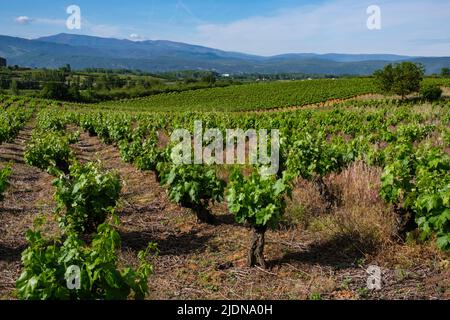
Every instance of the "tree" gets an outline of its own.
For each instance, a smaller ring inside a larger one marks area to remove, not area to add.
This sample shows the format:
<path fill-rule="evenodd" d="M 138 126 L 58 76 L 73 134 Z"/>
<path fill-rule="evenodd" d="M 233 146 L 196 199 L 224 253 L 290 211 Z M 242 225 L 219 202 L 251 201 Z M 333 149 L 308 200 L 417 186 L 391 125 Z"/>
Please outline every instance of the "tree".
<path fill-rule="evenodd" d="M 313 133 L 306 133 L 298 136 L 290 149 L 286 158 L 286 168 L 296 177 L 301 177 L 312 182 L 325 203 L 327 212 L 330 212 L 336 202 L 336 198 L 325 182 L 323 178 L 332 172 L 337 173 L 344 169 L 352 159 L 349 155 L 348 149 L 350 145 L 344 145 L 340 143 L 328 143 L 327 138 L 327 134 L 324 130 Z"/>
<path fill-rule="evenodd" d="M 442 68 L 441 71 L 441 76 L 444 77 L 450 77 L 450 69 L 448 68 Z"/>
<path fill-rule="evenodd" d="M 68 87 L 63 83 L 54 82 L 50 82 L 45 84 L 42 90 L 42 97 L 47 99 L 64 100 L 68 98 L 69 96 Z"/>
<path fill-rule="evenodd" d="M 69 87 L 68 92 L 68 98 L 72 101 L 74 101 L 79 102 L 81 99 L 81 95 L 79 89 L 79 87 L 75 85 L 73 85 Z"/>
<path fill-rule="evenodd" d="M 11 93 L 14 95 L 19 95 L 19 93 L 18 84 L 16 80 L 12 80 L 10 88 L 11 89 Z"/>
<path fill-rule="evenodd" d="M 442 95 L 443 92 L 439 85 L 428 85 L 422 87 L 420 92 L 422 97 L 426 100 L 429 101 L 435 101 L 440 99 Z"/>
<path fill-rule="evenodd" d="M 375 77 L 381 90 L 384 92 L 390 93 L 392 90 L 393 85 L 394 81 L 394 69 L 392 64 L 388 64 L 383 70 L 377 70 L 374 74 Z"/>
<path fill-rule="evenodd" d="M 409 62 L 404 62 L 394 66 L 391 64 L 387 65 L 383 70 L 376 71 L 374 75 L 382 92 L 398 94 L 404 99 L 408 94 L 419 91 L 421 82 L 422 82 L 425 71 L 422 65 Z"/>
<path fill-rule="evenodd" d="M 83 88 L 88 89 L 92 89 L 94 84 L 94 78 L 90 75 L 88 75 L 84 80 L 84 81 L 82 85 Z"/>
<path fill-rule="evenodd" d="M 12 165 L 11 163 L 0 169 L 0 201 L 4 200 L 3 199 L 3 192 L 9 187 L 9 183 L 8 180 L 12 172 Z"/>
<path fill-rule="evenodd" d="M 60 68 L 61 71 L 65 73 L 71 73 L 72 69 L 71 70 L 71 66 L 70 64 L 66 64 L 66 65 Z"/>
<path fill-rule="evenodd" d="M 215 77 L 214 73 L 209 73 L 205 75 L 201 78 L 201 80 L 202 82 L 207 83 L 211 85 L 215 84 L 216 82 L 216 75 Z"/>

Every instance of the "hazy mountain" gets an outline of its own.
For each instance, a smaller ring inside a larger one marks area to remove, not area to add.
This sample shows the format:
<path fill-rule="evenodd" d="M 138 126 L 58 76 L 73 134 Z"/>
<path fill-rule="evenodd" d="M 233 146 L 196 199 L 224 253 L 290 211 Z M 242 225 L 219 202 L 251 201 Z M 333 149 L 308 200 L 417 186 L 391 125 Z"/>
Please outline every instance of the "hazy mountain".
<path fill-rule="evenodd" d="M 35 40 L 39 41 L 62 44 L 80 47 L 95 48 L 109 51 L 109 53 L 121 58 L 134 58 L 138 59 L 159 56 L 167 56 L 182 57 L 188 55 L 210 55 L 225 58 L 233 58 L 244 59 L 253 58 L 258 59 L 259 57 L 239 53 L 227 52 L 215 49 L 199 46 L 163 40 L 151 41 L 138 41 L 122 40 L 111 38 L 103 38 L 90 36 L 67 34 L 63 34 L 65 33 L 47 37 L 42 37 Z"/>
<path fill-rule="evenodd" d="M 424 63 L 428 73 L 438 73 L 441 68 L 450 66 L 450 57 L 437 58 L 415 57 L 381 54 L 339 54 L 333 53 L 320 55 L 312 53 L 288 54 L 266 57 L 219 50 L 200 46 L 168 41 L 134 41 L 69 34 L 59 34 L 57 35 L 31 40 L 6 36 L 0 36 L 0 55 L 8 60 L 8 64 L 35 67 L 46 67 L 53 68 L 68 64 L 77 69 L 91 67 L 137 69 L 154 72 L 180 70 L 213 70 L 223 73 L 265 73 L 294 72 L 314 74 L 333 74 L 337 75 L 348 74 L 367 75 L 391 62 L 407 60 Z"/>

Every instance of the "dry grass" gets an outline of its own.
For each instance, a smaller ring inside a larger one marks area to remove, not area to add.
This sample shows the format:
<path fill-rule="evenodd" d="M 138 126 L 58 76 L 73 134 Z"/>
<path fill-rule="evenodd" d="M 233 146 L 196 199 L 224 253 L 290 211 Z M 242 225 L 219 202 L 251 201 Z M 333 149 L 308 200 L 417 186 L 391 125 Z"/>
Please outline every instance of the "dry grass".
<path fill-rule="evenodd" d="M 338 198 L 338 205 L 334 208 L 332 213 L 325 213 L 325 205 L 312 184 L 302 180 L 298 185 L 289 204 L 287 216 L 285 221 L 300 225 L 304 228 L 321 234 L 323 238 L 329 239 L 343 234 L 354 237 L 356 240 L 366 242 L 365 246 L 369 248 L 389 244 L 394 233 L 395 217 L 391 209 L 379 197 L 381 169 L 370 167 L 361 162 L 356 162 L 341 173 L 328 176 L 326 180 L 332 192 Z"/>
<path fill-rule="evenodd" d="M 442 96 L 446 98 L 450 97 L 450 87 L 441 87 L 441 88 L 443 92 Z"/>

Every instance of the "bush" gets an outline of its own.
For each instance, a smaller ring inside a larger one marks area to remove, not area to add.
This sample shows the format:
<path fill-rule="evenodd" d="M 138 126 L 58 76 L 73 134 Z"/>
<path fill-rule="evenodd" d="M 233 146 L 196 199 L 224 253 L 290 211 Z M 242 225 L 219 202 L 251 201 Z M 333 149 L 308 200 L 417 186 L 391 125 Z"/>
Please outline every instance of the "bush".
<path fill-rule="evenodd" d="M 137 157 L 135 163 L 138 169 L 145 171 L 156 170 L 158 163 L 165 160 L 164 157 L 164 151 L 158 149 L 155 141 L 148 139 L 142 145 L 142 151 Z"/>
<path fill-rule="evenodd" d="M 59 134 L 51 131 L 49 132 L 36 132 L 33 136 L 31 141 L 27 146 L 24 157 L 27 164 L 31 165 L 43 170 L 46 170 L 56 175 L 59 174 L 58 171 L 62 171 L 64 173 L 68 173 L 70 159 L 72 155 L 67 137 L 62 136 Z"/>
<path fill-rule="evenodd" d="M 43 98 L 47 99 L 64 100 L 68 99 L 69 95 L 69 89 L 67 85 L 63 83 L 55 82 L 49 82 L 44 85 L 41 94 Z"/>
<path fill-rule="evenodd" d="M 210 200 L 214 202 L 221 202 L 223 198 L 225 183 L 218 179 L 214 170 L 202 165 L 173 165 L 168 172 L 162 173 L 161 184 L 167 186 L 170 200 L 185 207 L 193 209 L 196 213 L 199 220 L 205 222 L 210 223 L 214 220 L 211 214 L 205 209 Z"/>
<path fill-rule="evenodd" d="M 242 223 L 249 223 L 253 229 L 253 234 L 248 257 L 248 265 L 251 267 L 258 264 L 263 267 L 267 267 L 264 258 L 265 233 L 268 227 L 276 227 L 284 213 L 286 205 L 285 196 L 290 194 L 292 188 L 289 177 L 285 172 L 282 178 L 277 180 L 276 177 L 268 177 L 260 175 L 258 172 L 254 172 L 249 178 L 245 178 L 239 171 L 234 171 L 232 175 L 227 196 L 228 204 L 230 212 L 234 214 L 237 222 Z"/>
<path fill-rule="evenodd" d="M 121 193 L 121 182 L 117 172 L 104 172 L 99 164 L 93 163 L 89 163 L 85 165 L 76 164 L 70 167 L 70 176 L 62 175 L 52 183 L 56 188 L 56 199 L 58 206 L 57 210 L 60 215 L 59 221 L 61 228 L 79 233 L 89 233 L 94 232 L 99 225 L 105 222 L 108 215 L 116 206 Z"/>
<path fill-rule="evenodd" d="M 429 101 L 435 101 L 440 99 L 442 95 L 443 92 L 439 85 L 429 85 L 427 86 L 422 87 L 420 92 L 422 97 L 426 100 Z"/>
<path fill-rule="evenodd" d="M 22 254 L 23 271 L 16 283 L 17 294 L 20 299 L 28 300 L 121 300 L 129 298 L 144 299 L 148 291 L 148 278 L 153 269 L 146 259 L 151 250 L 156 250 L 155 244 L 150 244 L 146 251 L 141 251 L 138 255 L 140 262 L 138 269 L 134 270 L 130 268 L 118 270 L 118 258 L 116 252 L 120 247 L 120 237 L 116 229 L 106 223 L 98 227 L 98 232 L 93 239 L 91 245 L 87 245 L 74 234 L 70 234 L 62 244 L 62 239 L 45 239 L 39 231 L 28 230 L 27 235 L 29 246 Z M 69 290 L 68 284 L 72 283 L 70 268 L 74 266 L 79 267 L 79 290 Z"/>
<path fill-rule="evenodd" d="M 121 140 L 118 145 L 119 151 L 121 158 L 124 162 L 131 163 L 133 163 L 136 158 L 142 153 L 142 145 L 143 145 L 142 141 L 138 140 L 129 141 L 127 140 Z"/>
<path fill-rule="evenodd" d="M 0 201 L 4 200 L 3 199 L 3 194 L 6 190 L 8 188 L 9 184 L 8 180 L 12 172 L 12 166 L 13 165 L 9 164 L 7 166 L 2 169 L 0 169 Z"/>
<path fill-rule="evenodd" d="M 444 77 L 450 77 L 450 69 L 448 68 L 442 68 L 441 71 L 441 76 Z"/>

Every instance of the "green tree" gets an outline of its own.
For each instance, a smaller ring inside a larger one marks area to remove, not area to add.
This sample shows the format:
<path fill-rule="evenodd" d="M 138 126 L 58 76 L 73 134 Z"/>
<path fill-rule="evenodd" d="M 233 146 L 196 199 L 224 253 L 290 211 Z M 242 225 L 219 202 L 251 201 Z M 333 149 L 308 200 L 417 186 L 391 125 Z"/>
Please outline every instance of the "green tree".
<path fill-rule="evenodd" d="M 381 70 L 377 70 L 374 74 L 374 75 L 381 90 L 384 92 L 390 93 L 392 90 L 393 85 L 394 81 L 394 68 L 392 64 L 388 64 L 390 65 L 385 66 L 385 68 Z"/>
<path fill-rule="evenodd" d="M 450 68 L 442 68 L 441 71 L 441 76 L 446 77 L 450 77 Z"/>
<path fill-rule="evenodd" d="M 72 69 L 71 70 L 71 66 L 70 64 L 66 64 L 66 65 L 60 68 L 61 71 L 65 73 L 71 73 Z"/>
<path fill-rule="evenodd" d="M 90 75 L 87 75 L 82 84 L 82 86 L 86 89 L 92 89 L 93 87 L 94 82 L 94 78 Z"/>
<path fill-rule="evenodd" d="M 69 92 L 68 87 L 64 83 L 54 82 L 50 82 L 45 84 L 42 90 L 42 97 L 48 99 L 62 100 L 66 100 L 69 96 Z"/>
<path fill-rule="evenodd" d="M 376 71 L 374 75 L 382 92 L 398 94 L 404 99 L 408 94 L 419 91 L 422 80 L 425 73 L 424 66 L 410 62 L 405 62 L 395 65 L 389 64 L 382 70 Z"/>
<path fill-rule="evenodd" d="M 15 95 L 19 95 L 19 93 L 18 84 L 16 80 L 12 80 L 10 88 L 12 94 Z"/>
<path fill-rule="evenodd" d="M 3 199 L 3 192 L 9 187 L 9 183 L 8 180 L 12 172 L 12 164 L 8 164 L 0 170 L 0 201 L 4 200 Z"/>
<path fill-rule="evenodd" d="M 73 101 L 80 101 L 81 99 L 81 95 L 79 89 L 79 87 L 75 85 L 73 85 L 69 87 L 68 92 L 68 98 Z"/>
<path fill-rule="evenodd" d="M 209 73 L 209 74 L 204 75 L 201 79 L 202 82 L 207 83 L 211 85 L 215 84 L 216 82 L 216 77 L 213 73 Z"/>
<path fill-rule="evenodd" d="M 218 178 L 215 171 L 207 166 L 197 165 L 173 165 L 165 172 L 161 172 L 161 184 L 167 186 L 168 190 L 169 199 L 174 202 L 191 209 L 195 212 L 199 221 L 212 224 L 215 220 L 214 217 L 208 209 L 208 203 L 218 203 L 222 201 L 225 187 L 225 182 Z"/>

